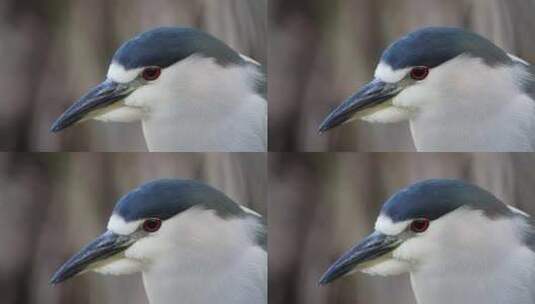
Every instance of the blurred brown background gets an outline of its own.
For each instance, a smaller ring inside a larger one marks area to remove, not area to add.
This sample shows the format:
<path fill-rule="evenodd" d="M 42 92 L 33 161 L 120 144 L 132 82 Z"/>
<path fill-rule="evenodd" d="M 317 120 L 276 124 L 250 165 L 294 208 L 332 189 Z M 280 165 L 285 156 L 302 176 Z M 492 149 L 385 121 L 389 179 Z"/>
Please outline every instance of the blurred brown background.
<path fill-rule="evenodd" d="M 506 50 L 535 64 L 535 40 L 533 36 L 535 29 L 535 0 L 333 0 L 270 0 L 269 57 L 269 133 L 270 151 L 414 151 L 407 124 L 380 125 L 355 122 L 319 136 L 317 130 L 321 122 L 332 109 L 373 77 L 373 71 L 385 47 L 408 32 L 423 26 L 457 26 L 470 29 L 490 39 Z"/>
<path fill-rule="evenodd" d="M 122 276 L 118 277 L 93 274 L 85 274 L 56 286 L 49 285 L 48 281 L 57 268 L 85 244 L 104 231 L 107 222 L 116 201 L 124 194 L 146 181 L 168 177 L 191 178 L 204 181 L 224 192 L 236 201 L 266 215 L 267 186 L 266 155 L 258 153 L 209 154 L 109 153 L 0 153 L 0 303 L 5 304 L 128 304 L 147 304 L 140 275 Z"/>
<path fill-rule="evenodd" d="M 90 0 L 2 0 L 0 4 L 0 65 L 3 71 L 0 75 L 0 151 L 146 151 L 140 124 L 129 124 L 90 122 L 71 128 L 59 134 L 49 133 L 50 125 L 65 109 L 90 88 L 104 79 L 111 56 L 121 43 L 140 32 L 159 26 L 191 26 L 203 29 L 226 42 L 235 49 L 265 64 L 266 60 L 267 10 L 267 0 Z"/>
<path fill-rule="evenodd" d="M 378 277 L 359 273 L 339 280 L 325 287 L 316 285 L 323 272 L 344 252 L 364 236 L 371 232 L 380 208 L 385 200 L 401 188 L 418 181 L 431 178 L 456 178 L 475 183 L 490 191 L 503 201 L 535 215 L 533 200 L 535 196 L 534 154 L 476 154 L 376 153 L 271 153 L 269 167 L 270 198 L 269 205 L 269 304 L 372 304 L 395 303 L 404 304 L 415 303 L 408 275 L 393 277 Z"/>

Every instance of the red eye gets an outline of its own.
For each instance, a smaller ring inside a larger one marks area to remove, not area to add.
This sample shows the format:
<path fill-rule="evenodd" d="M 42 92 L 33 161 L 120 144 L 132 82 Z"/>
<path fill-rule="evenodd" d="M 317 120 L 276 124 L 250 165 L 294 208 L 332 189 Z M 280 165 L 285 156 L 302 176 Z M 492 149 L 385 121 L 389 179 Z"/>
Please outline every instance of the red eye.
<path fill-rule="evenodd" d="M 143 224 L 143 230 L 150 233 L 155 232 L 159 230 L 161 226 L 161 220 L 157 218 L 150 218 L 152 219 L 147 219 Z"/>
<path fill-rule="evenodd" d="M 417 219 L 412 222 L 410 226 L 410 230 L 416 233 L 421 233 L 427 230 L 429 226 L 430 223 L 428 219 L 423 218 L 421 219 Z"/>
<path fill-rule="evenodd" d="M 428 76 L 429 72 L 429 68 L 424 66 L 420 66 L 422 67 L 415 67 L 411 70 L 410 75 L 411 78 L 418 81 L 425 79 Z"/>
<path fill-rule="evenodd" d="M 159 77 L 161 73 L 161 69 L 158 67 L 148 67 L 143 70 L 142 75 L 143 79 L 148 80 L 146 81 L 151 81 L 155 80 Z"/>

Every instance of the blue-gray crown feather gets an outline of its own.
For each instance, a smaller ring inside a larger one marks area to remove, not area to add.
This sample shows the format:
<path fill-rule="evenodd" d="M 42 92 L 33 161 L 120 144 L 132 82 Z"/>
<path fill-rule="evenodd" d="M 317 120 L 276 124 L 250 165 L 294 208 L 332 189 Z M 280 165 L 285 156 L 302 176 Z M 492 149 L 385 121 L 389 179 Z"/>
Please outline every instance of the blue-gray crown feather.
<path fill-rule="evenodd" d="M 221 217 L 244 216 L 245 214 L 241 207 L 222 192 L 210 186 L 200 182 L 192 180 L 170 179 L 162 179 L 146 183 L 124 195 L 118 202 L 114 209 L 114 213 L 118 214 L 127 221 L 133 221 L 146 218 L 156 217 L 164 220 L 172 217 L 190 208 L 195 206 L 213 210 Z"/>
<path fill-rule="evenodd" d="M 236 203 L 222 192 L 208 185 L 198 181 L 177 179 L 161 179 L 146 183 L 124 195 L 117 203 L 112 213 L 120 215 L 126 222 L 155 217 L 164 220 L 168 219 L 193 207 L 198 207 L 213 211 L 222 218 L 241 217 L 254 217 L 260 224 L 257 231 L 255 231 L 256 243 L 266 250 L 267 242 L 267 232 L 265 222 L 263 218 L 244 211 L 239 204 Z"/>
<path fill-rule="evenodd" d="M 182 27 L 160 27 L 145 32 L 127 41 L 118 49 L 113 57 L 112 61 L 119 63 L 127 69 L 131 69 L 150 66 L 158 66 L 164 68 L 182 60 L 194 54 L 210 58 L 214 58 L 216 62 L 222 65 L 235 64 L 246 64 L 245 60 L 235 51 L 223 42 L 212 36 L 198 29 Z"/>
<path fill-rule="evenodd" d="M 440 65 L 462 54 L 482 59 L 486 63 L 492 66 L 500 64 L 513 64 L 513 62 L 506 52 L 485 38 L 477 34 L 459 28 L 443 27 L 427 27 L 410 33 L 404 37 L 398 40 L 388 47 L 383 54 L 381 60 L 391 66 L 394 70 L 417 66 L 426 66 L 432 68 Z"/>
<path fill-rule="evenodd" d="M 434 220 L 461 207 L 467 207 L 472 209 L 481 210 L 489 217 L 494 217 L 506 215 L 512 215 L 511 210 L 502 202 L 491 193 L 475 185 L 458 180 L 444 179 L 432 179 L 413 184 L 399 191 L 386 201 L 382 208 L 381 213 L 391 218 L 394 222 L 398 222 L 418 218 L 426 218 Z"/>

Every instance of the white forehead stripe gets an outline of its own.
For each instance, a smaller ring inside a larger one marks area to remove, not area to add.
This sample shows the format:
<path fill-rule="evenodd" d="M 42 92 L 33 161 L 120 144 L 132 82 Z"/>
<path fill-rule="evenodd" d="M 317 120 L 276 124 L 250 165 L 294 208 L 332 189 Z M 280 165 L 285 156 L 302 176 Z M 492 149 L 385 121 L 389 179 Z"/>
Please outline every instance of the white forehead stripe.
<path fill-rule="evenodd" d="M 393 70 L 391 66 L 384 62 L 380 62 L 375 71 L 375 78 L 377 78 L 385 82 L 390 83 L 394 83 L 398 82 L 404 78 L 407 74 L 411 68 L 407 68 L 398 70 Z"/>
<path fill-rule="evenodd" d="M 126 222 L 122 216 L 115 214 L 113 214 L 110 218 L 107 226 L 108 230 L 109 230 L 117 234 L 124 235 L 128 235 L 136 231 L 142 221 L 143 220 L 134 221 L 130 222 Z"/>
<path fill-rule="evenodd" d="M 116 62 L 112 62 L 108 69 L 107 78 L 119 83 L 126 83 L 130 82 L 136 78 L 139 74 L 141 72 L 142 68 L 138 68 L 129 70 L 127 70 L 120 64 Z"/>
<path fill-rule="evenodd" d="M 405 230 L 411 221 L 410 220 L 394 223 L 391 218 L 385 215 L 381 214 L 378 218 L 375 224 L 375 230 L 385 234 L 388 235 L 397 235 Z"/>

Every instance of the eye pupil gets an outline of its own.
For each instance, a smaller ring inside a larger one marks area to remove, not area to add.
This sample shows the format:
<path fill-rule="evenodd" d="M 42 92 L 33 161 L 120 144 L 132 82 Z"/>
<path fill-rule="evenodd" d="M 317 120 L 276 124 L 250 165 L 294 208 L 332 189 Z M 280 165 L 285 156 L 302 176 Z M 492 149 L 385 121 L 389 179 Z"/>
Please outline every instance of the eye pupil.
<path fill-rule="evenodd" d="M 142 73 L 142 77 L 146 80 L 149 81 L 155 80 L 159 77 L 161 73 L 161 69 L 158 67 L 150 67 L 145 69 L 144 69 Z"/>
<path fill-rule="evenodd" d="M 425 219 L 417 219 L 412 222 L 410 227 L 411 231 L 416 232 L 414 233 L 419 233 L 423 232 L 427 230 L 429 226 L 429 220 L 424 218 Z"/>
<path fill-rule="evenodd" d="M 411 70 L 410 75 L 412 79 L 417 80 L 421 80 L 425 79 L 428 75 L 429 74 L 429 70 L 428 67 L 423 66 L 421 67 L 416 67 Z"/>
<path fill-rule="evenodd" d="M 154 219 L 147 219 L 143 224 L 143 229 L 147 232 L 155 232 L 160 229 L 161 225 L 161 220 L 157 218 L 152 218 Z"/>

